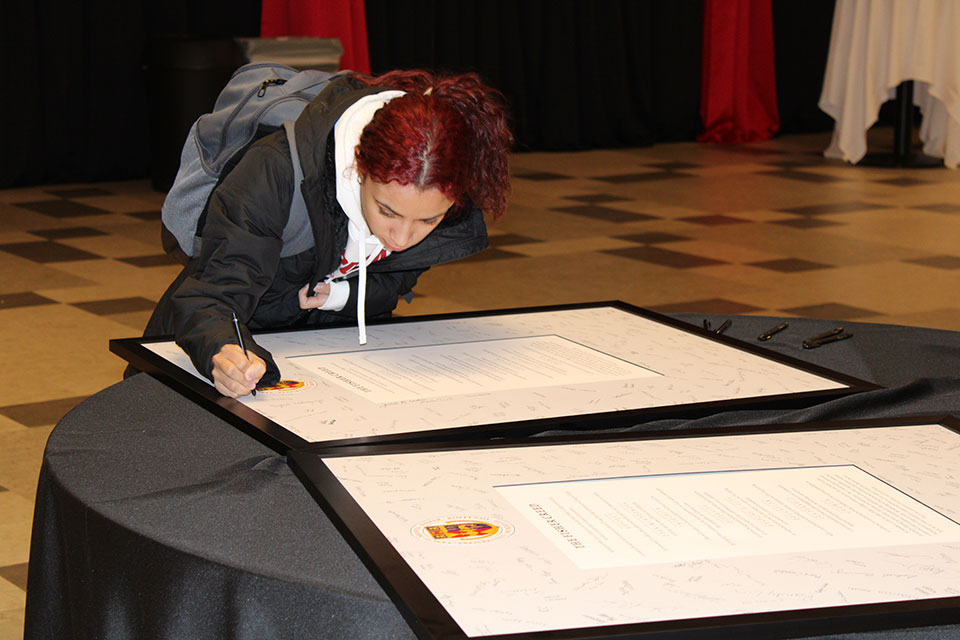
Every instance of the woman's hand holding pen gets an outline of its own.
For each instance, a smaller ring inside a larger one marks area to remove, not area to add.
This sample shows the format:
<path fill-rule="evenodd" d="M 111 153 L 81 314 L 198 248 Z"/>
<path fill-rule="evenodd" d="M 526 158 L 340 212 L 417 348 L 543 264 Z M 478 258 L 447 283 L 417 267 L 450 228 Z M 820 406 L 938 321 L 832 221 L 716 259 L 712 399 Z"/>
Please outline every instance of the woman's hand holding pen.
<path fill-rule="evenodd" d="M 319 282 L 314 288 L 312 294 L 308 296 L 308 292 L 309 284 L 303 286 L 298 292 L 299 302 L 300 309 L 315 309 L 319 308 L 325 303 L 329 296 L 330 292 L 330 284 L 326 282 Z"/>
<path fill-rule="evenodd" d="M 213 367 L 212 374 L 215 388 L 225 396 L 236 398 L 250 393 L 255 390 L 257 384 L 266 371 L 266 363 L 254 353 L 249 351 L 244 352 L 239 345 L 232 344 L 225 344 L 212 359 Z"/>

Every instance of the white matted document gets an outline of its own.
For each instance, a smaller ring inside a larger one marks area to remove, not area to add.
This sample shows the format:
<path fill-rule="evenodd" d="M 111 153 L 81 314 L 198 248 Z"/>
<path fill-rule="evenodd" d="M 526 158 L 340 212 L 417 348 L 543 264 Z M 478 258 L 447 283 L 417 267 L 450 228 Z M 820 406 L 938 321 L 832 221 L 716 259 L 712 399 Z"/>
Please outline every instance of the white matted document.
<path fill-rule="evenodd" d="M 623 426 L 662 412 L 702 410 L 720 404 L 748 405 L 775 401 L 808 403 L 875 387 L 869 383 L 817 367 L 644 310 L 619 303 L 597 304 L 406 319 L 370 325 L 367 344 L 359 345 L 354 327 L 255 334 L 257 342 L 273 354 L 281 373 L 281 383 L 235 401 L 221 398 L 210 382 L 200 376 L 185 353 L 173 341 L 129 340 L 111 341 L 111 348 L 134 364 L 188 395 L 242 427 L 258 430 L 280 450 L 310 443 L 372 441 L 436 432 L 442 437 L 452 430 L 501 428 L 539 430 L 576 421 L 578 428 L 617 420 Z"/>
<path fill-rule="evenodd" d="M 710 632 L 729 625 L 731 637 L 750 637 L 750 632 L 791 635 L 798 621 L 823 620 L 820 633 L 846 631 L 875 614 L 892 627 L 917 625 L 910 611 L 931 611 L 931 619 L 960 621 L 960 422 L 944 418 L 938 422 L 891 421 L 734 428 L 723 434 L 649 434 L 617 439 L 585 436 L 468 445 L 390 445 L 310 449 L 291 453 L 290 464 L 397 603 L 421 637 L 466 638 L 565 631 L 564 637 L 591 638 L 610 632 L 649 632 L 668 628 Z"/>

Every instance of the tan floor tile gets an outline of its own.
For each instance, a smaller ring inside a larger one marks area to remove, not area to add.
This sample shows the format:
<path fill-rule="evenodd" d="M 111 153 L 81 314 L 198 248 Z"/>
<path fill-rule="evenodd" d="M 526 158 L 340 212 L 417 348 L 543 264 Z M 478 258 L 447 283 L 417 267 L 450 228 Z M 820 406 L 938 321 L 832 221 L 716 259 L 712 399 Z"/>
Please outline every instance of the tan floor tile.
<path fill-rule="evenodd" d="M 173 280 L 179 272 L 179 267 L 153 267 L 149 268 L 152 277 L 146 282 L 125 280 L 107 284 L 66 288 L 38 289 L 37 293 L 52 300 L 65 303 L 85 302 L 133 297 L 141 297 L 153 300 L 157 300 L 166 288 Z M 160 273 L 155 272 L 160 269 Z"/>
<path fill-rule="evenodd" d="M 770 171 L 771 165 L 747 161 L 742 163 L 720 164 L 715 165 L 711 164 L 699 167 L 682 169 L 683 173 L 688 173 L 703 177 L 723 177 L 736 176 L 742 174 L 752 175 L 762 171 Z"/>
<path fill-rule="evenodd" d="M 152 188 L 150 180 L 146 179 L 141 180 L 108 181 L 99 183 L 95 185 L 109 191 L 121 194 L 126 194 L 148 202 L 160 204 L 165 196 L 165 192 L 157 191 Z"/>
<path fill-rule="evenodd" d="M 97 224 L 96 228 L 109 233 L 139 241 L 145 245 L 153 247 L 152 253 L 159 253 L 163 250 L 160 238 L 160 223 L 155 221 L 147 222 L 120 215 L 114 215 Z"/>
<path fill-rule="evenodd" d="M 841 217 L 847 226 L 831 228 L 830 233 L 862 241 L 895 242 L 898 246 L 912 248 L 930 255 L 939 253 L 950 255 L 960 254 L 960 216 L 947 216 L 910 210 L 908 214 L 901 210 L 881 210 L 868 213 L 846 214 Z"/>
<path fill-rule="evenodd" d="M 642 211 L 657 217 L 672 220 L 696 216 L 700 216 L 712 213 L 699 209 L 688 207 L 678 205 L 674 203 L 665 203 L 653 202 L 646 200 L 637 201 L 642 204 Z"/>
<path fill-rule="evenodd" d="M 557 207 L 576 205 L 577 201 L 567 199 L 567 195 L 581 195 L 585 193 L 595 193 L 597 189 L 572 188 L 568 189 L 559 189 L 554 192 L 547 193 L 516 189 L 510 199 L 507 211 L 502 220 L 492 224 L 496 226 L 504 224 L 532 209 L 541 210 Z"/>
<path fill-rule="evenodd" d="M 705 240 L 684 241 L 672 242 L 666 247 L 672 251 L 687 253 L 742 265 L 751 262 L 756 262 L 780 259 L 782 255 L 745 246 L 732 242 L 723 243 Z"/>
<path fill-rule="evenodd" d="M 923 327 L 955 331 L 960 331 L 960 307 L 956 308 L 946 308 L 923 312 L 899 314 L 886 314 L 878 316 L 874 321 L 887 324 Z M 960 375 L 960 363 L 958 363 L 958 375 Z"/>
<path fill-rule="evenodd" d="M 12 362 L 18 363 L 17 376 L 7 377 L 0 393 L 0 406 L 92 394 L 120 380 L 124 363 L 108 351 L 108 341 L 112 338 L 129 336 L 130 330 L 106 318 L 95 316 L 70 306 L 54 305 L 48 306 L 9 309 L 1 312 L 5 330 L 0 335 L 0 351 Z"/>
<path fill-rule="evenodd" d="M 125 328 L 127 332 L 125 334 L 121 332 L 114 336 L 119 338 L 126 337 L 141 337 L 153 310 L 149 311 L 140 311 L 112 314 L 109 316 L 112 321 Z"/>
<path fill-rule="evenodd" d="M 0 610 L 0 640 L 23 640 L 24 609 L 22 607 L 9 610 Z"/>
<path fill-rule="evenodd" d="M 564 256 L 556 256 L 488 261 L 481 272 L 464 263 L 453 263 L 431 271 L 422 278 L 417 290 L 429 295 L 434 295 L 467 305 L 491 308 L 611 300 L 622 300 L 640 306 L 648 306 L 690 299 L 725 297 L 730 293 L 743 290 L 745 285 L 629 259 L 600 253 L 589 253 L 572 260 Z M 463 282 L 470 282 L 470 287 L 462 287 Z"/>
<path fill-rule="evenodd" d="M 82 203 L 92 206 L 104 209 L 108 211 L 121 213 L 136 212 L 159 208 L 155 203 L 133 195 L 117 194 L 119 195 L 108 195 L 82 198 Z"/>
<path fill-rule="evenodd" d="M 931 254 L 897 244 L 894 236 L 878 234 L 870 238 L 863 238 L 848 232 L 846 227 L 832 227 L 813 229 L 800 229 L 774 224 L 758 224 L 754 225 L 729 225 L 713 227 L 701 233 L 701 238 L 749 247 L 755 250 L 778 254 L 783 257 L 802 258 L 811 261 L 834 265 L 844 265 L 893 260 L 907 260 Z"/>
<path fill-rule="evenodd" d="M 18 230 L 14 231 L 4 231 L 0 230 L 0 245 L 5 244 L 35 242 L 42 241 L 43 238 L 25 231 Z"/>
<path fill-rule="evenodd" d="M 779 178 L 760 180 L 754 175 L 678 179 L 634 184 L 616 185 L 617 189 L 609 192 L 633 198 L 668 204 L 676 204 L 682 202 L 688 207 L 703 211 L 717 213 L 734 213 L 741 210 L 775 209 L 849 199 L 849 195 L 834 184 L 810 184 Z"/>
<path fill-rule="evenodd" d="M 7 612 L 16 611 L 24 608 L 25 604 L 26 592 L 4 579 L 0 577 L 0 612 Z M 0 616 L 0 625 L 5 620 Z M 0 638 L 4 637 L 0 634 Z"/>
<path fill-rule="evenodd" d="M 583 193 L 584 191 L 601 192 L 618 195 L 617 185 L 596 180 L 583 178 L 572 178 L 555 181 L 523 181 L 524 184 L 514 185 L 516 195 L 525 194 L 535 194 L 545 197 L 565 196 L 571 193 Z"/>
<path fill-rule="evenodd" d="M 34 498 L 44 448 L 52 427 L 42 427 L 22 428 L 18 431 L 0 431 L 0 442 L 3 446 L 0 450 L 0 485 L 23 498 L 32 502 Z"/>
<path fill-rule="evenodd" d="M 23 208 L 0 202 L 0 232 L 11 232 L 65 228 L 85 225 L 89 217 L 69 218 L 57 218 L 45 215 Z M 32 200 L 28 197 L 21 201 L 27 202 L 51 198 L 36 198 Z M 22 200 L 13 200 L 17 203 Z"/>
<path fill-rule="evenodd" d="M 40 186 L 6 189 L 0 189 L 0 203 L 11 203 L 58 199 L 44 191 L 52 187 L 40 185 Z"/>
<path fill-rule="evenodd" d="M 497 227 L 498 231 L 506 233 L 515 233 L 536 238 L 554 240 L 606 235 L 617 235 L 625 232 L 627 223 L 615 223 L 576 214 L 530 208 L 513 212 L 509 219 L 505 218 Z M 576 204 L 568 202 L 565 206 Z"/>
<path fill-rule="evenodd" d="M 0 414 L 0 445 L 2 445 L 4 434 L 11 432 L 17 432 L 26 428 L 19 423 Z"/>
<path fill-rule="evenodd" d="M 624 166 L 639 167 L 640 163 L 635 155 L 616 150 L 590 150 L 592 151 L 547 153 L 541 152 L 519 154 L 515 155 L 511 163 L 511 168 L 515 173 L 536 172 L 545 172 L 569 175 L 574 174 L 579 176 L 594 175 L 605 175 L 609 173 L 627 173 L 622 170 Z"/>
<path fill-rule="evenodd" d="M 635 243 L 606 236 L 592 236 L 594 237 L 573 238 L 565 240 L 554 240 L 545 242 L 510 245 L 504 248 L 512 252 L 532 257 L 545 256 L 567 256 L 576 261 L 578 254 L 634 246 Z"/>
<path fill-rule="evenodd" d="M 70 267 L 64 270 L 63 265 L 68 264 L 72 266 L 77 262 L 65 263 L 51 263 L 41 264 L 0 251 L 0 293 L 9 293 L 29 291 L 55 287 L 59 288 L 92 285 L 92 281 L 84 278 L 78 274 L 70 272 Z"/>
<path fill-rule="evenodd" d="M 757 306 L 784 308 L 834 302 L 888 314 L 905 314 L 932 311 L 943 308 L 948 299 L 944 295 L 944 291 L 960 291 L 960 274 L 927 267 L 890 262 L 867 265 L 859 265 L 823 270 L 778 275 L 780 286 L 758 291 L 744 291 L 737 300 L 756 300 Z"/>
<path fill-rule="evenodd" d="M 86 279 L 85 284 L 109 284 L 116 283 L 137 284 L 141 291 L 162 293 L 172 281 L 179 271 L 176 266 L 143 268 L 114 260 L 95 260 L 79 261 L 54 265 L 56 269 L 68 270 L 75 275 Z M 35 287 L 36 291 L 62 288 L 55 283 Z M 147 295 L 140 294 L 144 297 L 154 297 Z M 110 298 L 122 296 L 111 295 Z"/>
<path fill-rule="evenodd" d="M 417 295 L 410 304 L 401 303 L 394 314 L 399 317 L 418 316 L 436 314 L 468 312 L 482 310 L 482 307 L 470 307 L 466 306 L 461 302 L 454 301 L 444 298 L 435 296 Z"/>
<path fill-rule="evenodd" d="M 0 514 L 4 514 L 0 521 L 0 566 L 19 564 L 28 562 L 29 556 L 29 546 L 34 504 L 33 499 L 29 500 L 11 491 L 0 492 Z"/>
<path fill-rule="evenodd" d="M 788 220 L 794 220 L 798 217 L 793 214 L 777 211 L 765 210 L 760 210 L 751 211 L 747 210 L 742 211 L 738 211 L 732 214 L 735 218 L 756 222 L 776 222 Z"/>
<path fill-rule="evenodd" d="M 136 239 L 111 234 L 105 235 L 57 240 L 61 243 L 105 257 L 117 258 L 161 254 L 162 250 L 158 242 L 146 243 Z"/>

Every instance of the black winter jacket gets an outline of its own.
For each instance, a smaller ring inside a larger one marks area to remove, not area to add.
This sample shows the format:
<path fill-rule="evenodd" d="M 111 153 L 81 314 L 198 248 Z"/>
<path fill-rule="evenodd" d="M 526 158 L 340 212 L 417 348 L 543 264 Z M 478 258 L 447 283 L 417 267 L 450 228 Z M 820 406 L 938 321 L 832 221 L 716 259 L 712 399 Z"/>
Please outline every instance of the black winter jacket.
<path fill-rule="evenodd" d="M 268 385 L 279 381 L 279 371 L 269 352 L 257 345 L 247 329 L 283 329 L 356 319 L 357 274 L 350 277 L 350 297 L 341 312 L 300 310 L 297 292 L 305 284 L 315 285 L 337 267 L 347 239 L 347 218 L 336 200 L 333 152 L 333 126 L 342 113 L 360 97 L 386 89 L 364 85 L 353 75 L 338 77 L 306 107 L 294 126 L 304 179 L 301 187 L 314 237 L 314 247 L 295 255 L 281 258 L 283 230 L 287 222 L 293 191 L 293 172 L 288 142 L 282 129 L 255 142 L 211 195 L 202 230 L 200 250 L 161 298 L 147 326 L 145 337 L 173 335 L 178 345 L 188 353 L 198 371 L 212 380 L 212 358 L 224 344 L 237 344 L 230 313 L 234 310 L 243 324 L 245 346 L 265 359 L 267 371 L 260 383 Z M 433 265 L 469 256 L 487 247 L 486 229 L 481 212 L 472 206 L 456 215 L 448 215 L 420 244 L 369 265 L 367 272 L 366 316 L 373 318 L 390 315 L 400 296 L 410 293 L 420 274 Z"/>

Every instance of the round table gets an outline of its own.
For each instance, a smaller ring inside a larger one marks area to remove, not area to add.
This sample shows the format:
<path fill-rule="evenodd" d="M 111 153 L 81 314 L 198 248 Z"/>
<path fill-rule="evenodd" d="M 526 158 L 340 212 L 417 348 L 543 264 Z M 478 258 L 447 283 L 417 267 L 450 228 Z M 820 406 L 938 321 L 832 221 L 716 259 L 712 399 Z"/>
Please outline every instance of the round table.
<path fill-rule="evenodd" d="M 279 455 L 145 374 L 138 374 L 87 399 L 59 421 L 48 442 L 39 479 L 29 570 L 25 638 L 169 639 L 292 638 L 414 638 L 402 616 Z M 789 319 L 790 327 L 765 344 L 770 349 L 882 385 L 885 389 L 852 395 L 802 409 L 739 409 L 688 420 L 675 416 L 632 427 L 646 430 L 920 415 L 960 415 L 960 333 L 883 325 L 843 323 L 855 337 L 811 350 L 801 348 L 801 340 L 840 324 L 823 320 Z M 926 627 L 918 629 L 847 634 L 843 638 L 943 638 L 960 636 L 958 627 Z M 735 317 L 726 335 L 751 341 L 783 319 L 764 317 Z M 675 316 L 697 325 L 706 317 L 716 328 L 725 317 L 684 314 Z"/>

